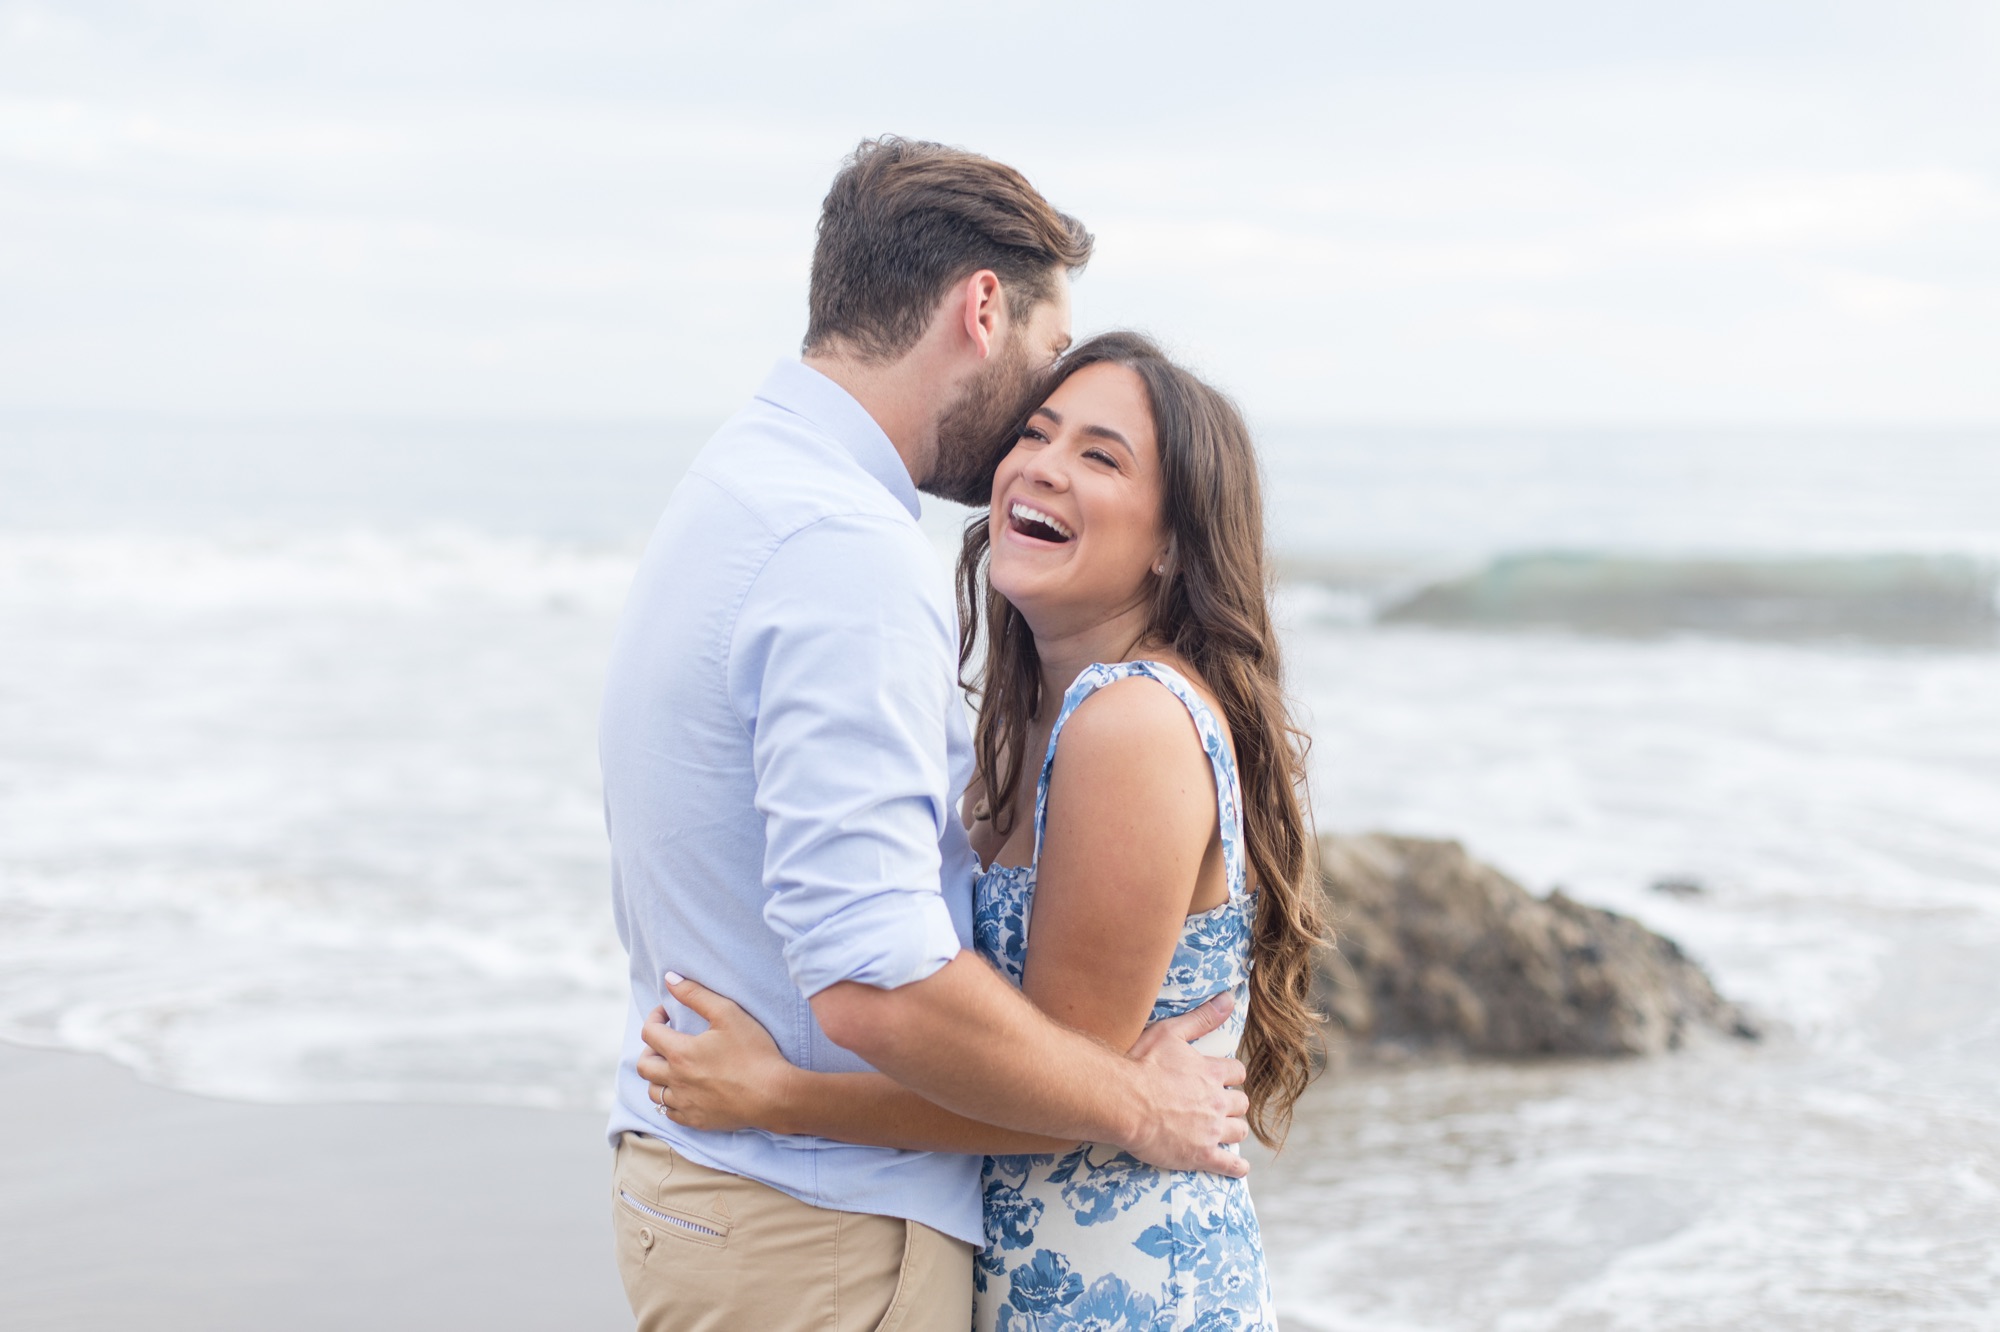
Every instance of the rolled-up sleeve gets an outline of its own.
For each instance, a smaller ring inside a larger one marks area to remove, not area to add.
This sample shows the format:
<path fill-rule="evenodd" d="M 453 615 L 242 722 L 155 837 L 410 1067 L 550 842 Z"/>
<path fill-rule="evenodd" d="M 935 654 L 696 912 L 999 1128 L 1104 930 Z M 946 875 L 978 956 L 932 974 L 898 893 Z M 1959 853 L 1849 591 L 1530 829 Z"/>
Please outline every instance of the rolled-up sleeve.
<path fill-rule="evenodd" d="M 891 989 L 928 977 L 952 959 L 961 947 L 940 889 L 940 836 L 954 812 L 947 749 L 947 709 L 957 707 L 955 636 L 929 551 L 917 530 L 881 517 L 838 517 L 818 521 L 780 543 L 745 597 L 729 644 L 731 701 L 751 734 L 757 805 L 766 829 L 764 920 L 780 939 L 793 984 L 808 997 L 842 980 Z"/>

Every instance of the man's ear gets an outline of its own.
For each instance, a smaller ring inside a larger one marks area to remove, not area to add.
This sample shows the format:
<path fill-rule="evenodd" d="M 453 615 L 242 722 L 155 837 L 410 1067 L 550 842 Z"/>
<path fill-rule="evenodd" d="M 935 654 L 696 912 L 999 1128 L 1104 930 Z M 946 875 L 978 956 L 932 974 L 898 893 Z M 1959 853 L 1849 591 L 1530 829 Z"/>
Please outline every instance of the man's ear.
<path fill-rule="evenodd" d="M 963 328 L 981 360 L 991 356 L 1001 317 L 1002 292 L 1000 280 L 992 270 L 979 270 L 966 279 L 961 289 Z"/>

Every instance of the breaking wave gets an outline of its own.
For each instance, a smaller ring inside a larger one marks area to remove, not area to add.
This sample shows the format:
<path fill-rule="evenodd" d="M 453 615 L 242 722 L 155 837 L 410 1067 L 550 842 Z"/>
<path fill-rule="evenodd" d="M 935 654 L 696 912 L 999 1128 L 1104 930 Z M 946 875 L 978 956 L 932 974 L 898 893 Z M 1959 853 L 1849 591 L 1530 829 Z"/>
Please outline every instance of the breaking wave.
<path fill-rule="evenodd" d="M 2000 563 L 1964 555 L 1905 555 L 1671 558 L 1574 552 L 1536 552 L 1503 555 L 1470 572 L 1427 578 L 1352 577 L 1333 569 L 1297 569 L 1293 575 L 1347 601 L 1363 597 L 1373 622 L 1506 631 L 1545 628 L 1627 637 L 1697 634 L 1742 639 L 1812 642 L 1844 641 L 1923 646 L 1985 646 L 2000 644 Z"/>

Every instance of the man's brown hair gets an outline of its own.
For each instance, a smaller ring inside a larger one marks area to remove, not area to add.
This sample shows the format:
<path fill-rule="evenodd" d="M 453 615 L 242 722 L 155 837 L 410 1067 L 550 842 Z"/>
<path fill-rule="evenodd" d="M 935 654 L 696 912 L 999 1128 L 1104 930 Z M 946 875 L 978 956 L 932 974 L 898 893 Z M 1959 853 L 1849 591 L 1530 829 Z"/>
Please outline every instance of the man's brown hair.
<path fill-rule="evenodd" d="M 1094 240 L 1077 219 L 1056 210 L 1015 169 L 979 155 L 933 143 L 888 136 L 862 142 L 841 168 L 823 204 L 811 275 L 806 352 L 823 351 L 831 340 L 872 361 L 894 360 L 920 340 L 946 288 L 985 268 L 994 271 L 1008 295 L 1008 315 L 1018 319 L 1051 294 L 1056 272 L 1081 270 L 1089 258 Z"/>

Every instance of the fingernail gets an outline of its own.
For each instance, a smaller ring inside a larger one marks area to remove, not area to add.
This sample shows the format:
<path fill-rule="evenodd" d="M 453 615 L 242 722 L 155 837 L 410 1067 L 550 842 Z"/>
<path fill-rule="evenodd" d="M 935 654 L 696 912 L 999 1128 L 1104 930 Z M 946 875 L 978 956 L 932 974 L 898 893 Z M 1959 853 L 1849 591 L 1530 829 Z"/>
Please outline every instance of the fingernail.
<path fill-rule="evenodd" d="M 685 978 L 675 971 L 669 970 L 664 973 L 664 979 L 669 986 L 682 984 Z"/>

